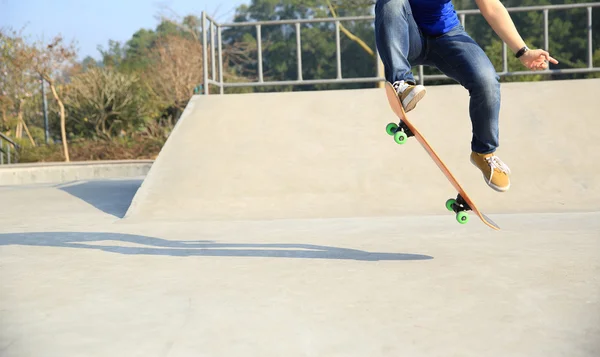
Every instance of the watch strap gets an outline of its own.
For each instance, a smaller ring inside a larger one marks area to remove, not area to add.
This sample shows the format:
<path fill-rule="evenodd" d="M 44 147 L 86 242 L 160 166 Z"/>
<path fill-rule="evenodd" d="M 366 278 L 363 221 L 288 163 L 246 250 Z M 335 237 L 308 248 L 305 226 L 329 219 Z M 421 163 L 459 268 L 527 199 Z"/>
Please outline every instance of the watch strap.
<path fill-rule="evenodd" d="M 516 58 L 520 58 L 523 54 L 529 50 L 530 49 L 526 46 L 525 46 L 521 48 L 515 55 Z"/>

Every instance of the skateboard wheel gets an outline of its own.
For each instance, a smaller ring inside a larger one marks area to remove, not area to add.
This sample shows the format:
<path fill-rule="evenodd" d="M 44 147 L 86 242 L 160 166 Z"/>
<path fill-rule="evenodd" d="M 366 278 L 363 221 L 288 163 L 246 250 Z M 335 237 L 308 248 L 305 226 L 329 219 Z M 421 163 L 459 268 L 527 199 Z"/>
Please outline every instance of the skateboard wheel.
<path fill-rule="evenodd" d="M 458 213 L 457 213 L 456 217 L 457 221 L 461 224 L 466 224 L 469 220 L 469 216 L 466 212 L 462 211 Z"/>
<path fill-rule="evenodd" d="M 397 144 L 404 144 L 406 141 L 408 137 L 406 133 L 402 131 L 397 131 L 394 135 L 394 139 Z"/>
<path fill-rule="evenodd" d="M 393 135 L 397 132 L 398 128 L 398 125 L 394 123 L 389 123 L 386 127 L 386 132 L 390 135 L 392 136 Z"/>
<path fill-rule="evenodd" d="M 456 200 L 451 198 L 446 201 L 446 207 L 448 210 L 449 211 L 453 211 L 453 205 L 457 203 Z"/>

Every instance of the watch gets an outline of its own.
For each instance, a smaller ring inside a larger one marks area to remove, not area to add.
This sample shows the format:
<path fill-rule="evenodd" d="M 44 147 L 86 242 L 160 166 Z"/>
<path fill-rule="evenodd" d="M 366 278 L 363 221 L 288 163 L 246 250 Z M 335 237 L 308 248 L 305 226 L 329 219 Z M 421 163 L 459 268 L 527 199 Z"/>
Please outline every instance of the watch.
<path fill-rule="evenodd" d="M 521 48 L 515 55 L 516 58 L 520 58 L 523 54 L 529 50 L 530 49 L 526 46 L 525 46 Z"/>

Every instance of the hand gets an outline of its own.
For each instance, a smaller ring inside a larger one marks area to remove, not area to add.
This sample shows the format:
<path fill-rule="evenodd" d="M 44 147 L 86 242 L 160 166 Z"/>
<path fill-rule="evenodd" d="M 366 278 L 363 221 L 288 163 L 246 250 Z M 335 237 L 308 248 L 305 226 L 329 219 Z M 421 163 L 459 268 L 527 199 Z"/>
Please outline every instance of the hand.
<path fill-rule="evenodd" d="M 529 69 L 535 71 L 548 69 L 549 63 L 558 64 L 558 61 L 550 56 L 548 52 L 540 49 L 535 49 L 526 51 L 519 59 L 523 65 Z"/>

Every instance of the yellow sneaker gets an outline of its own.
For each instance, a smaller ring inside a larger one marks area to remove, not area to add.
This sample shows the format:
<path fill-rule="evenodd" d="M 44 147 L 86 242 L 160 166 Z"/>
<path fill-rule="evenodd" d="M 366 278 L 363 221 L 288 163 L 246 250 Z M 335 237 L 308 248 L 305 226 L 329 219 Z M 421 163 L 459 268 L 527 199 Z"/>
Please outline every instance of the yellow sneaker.
<path fill-rule="evenodd" d="M 418 102 L 423 98 L 426 93 L 426 88 L 422 85 L 412 85 L 404 81 L 395 81 L 393 85 L 402 103 L 404 109 L 407 113 L 415 108 Z"/>
<path fill-rule="evenodd" d="M 499 158 L 492 153 L 488 154 L 481 154 L 472 152 L 470 158 L 471 162 L 482 171 L 485 181 L 490 187 L 499 192 L 506 192 L 510 186 L 510 180 L 509 178 L 510 170 L 507 165 L 502 162 Z"/>

